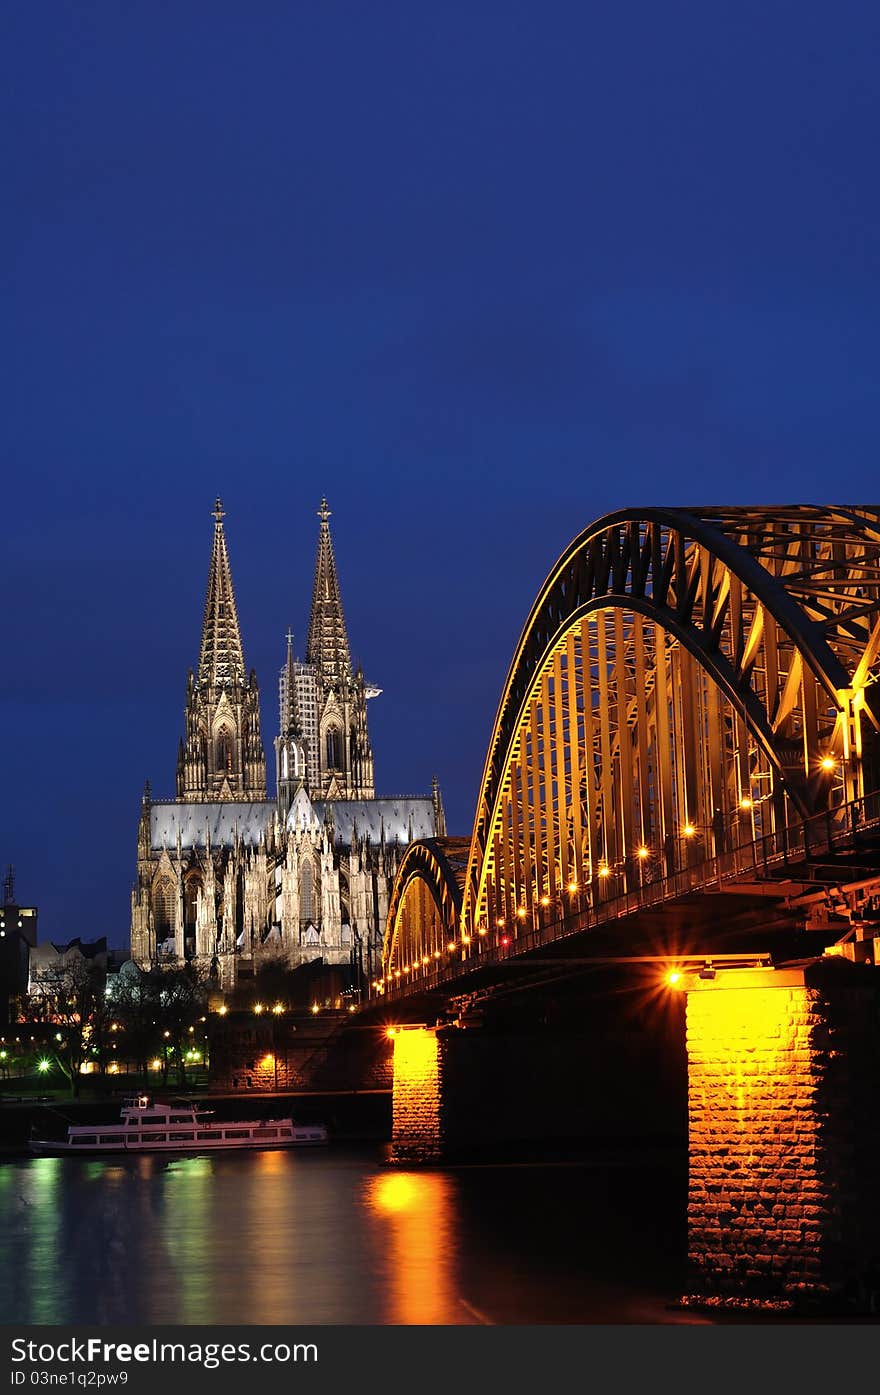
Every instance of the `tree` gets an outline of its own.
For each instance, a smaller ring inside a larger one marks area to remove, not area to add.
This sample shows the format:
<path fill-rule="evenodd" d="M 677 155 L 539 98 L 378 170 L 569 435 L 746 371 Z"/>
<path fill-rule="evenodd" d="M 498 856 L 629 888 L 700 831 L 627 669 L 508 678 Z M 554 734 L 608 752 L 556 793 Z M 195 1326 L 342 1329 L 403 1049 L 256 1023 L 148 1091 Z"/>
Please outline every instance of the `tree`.
<path fill-rule="evenodd" d="M 148 977 L 155 1007 L 155 1019 L 161 1042 L 161 1058 L 163 1062 L 163 1083 L 167 1083 L 170 1066 L 174 1057 L 177 1070 L 178 1082 L 184 1089 L 187 1083 L 185 1051 L 189 1045 L 190 1031 L 206 1012 L 207 986 L 204 974 L 191 963 L 179 968 L 153 970 Z"/>
<path fill-rule="evenodd" d="M 41 974 L 32 997 L 32 1006 L 37 1015 L 55 1024 L 56 1030 L 52 1054 L 55 1063 L 68 1080 L 72 1095 L 78 1097 L 83 1063 L 91 1053 L 94 1031 L 100 1031 L 102 1015 L 105 1007 L 106 971 L 93 960 L 82 957 L 70 957 L 48 967 Z"/>
<path fill-rule="evenodd" d="M 154 967 L 137 977 L 129 977 L 119 987 L 113 999 L 113 1017 L 124 1033 L 125 1048 L 130 1058 L 136 1060 L 142 1073 L 146 1074 L 150 1058 L 162 1062 L 162 1082 L 167 1085 L 170 1068 L 175 1065 L 179 1085 L 186 1088 L 186 1051 L 190 1045 L 191 1031 L 206 1013 L 207 982 L 203 973 L 190 963 L 182 967 Z"/>
<path fill-rule="evenodd" d="M 150 1060 L 160 1054 L 161 1032 L 157 1022 L 158 1002 L 158 975 L 165 972 L 153 970 L 146 973 L 118 976 L 113 999 L 113 1015 L 121 1030 L 125 1053 L 129 1060 L 134 1061 L 140 1073 L 146 1077 Z"/>

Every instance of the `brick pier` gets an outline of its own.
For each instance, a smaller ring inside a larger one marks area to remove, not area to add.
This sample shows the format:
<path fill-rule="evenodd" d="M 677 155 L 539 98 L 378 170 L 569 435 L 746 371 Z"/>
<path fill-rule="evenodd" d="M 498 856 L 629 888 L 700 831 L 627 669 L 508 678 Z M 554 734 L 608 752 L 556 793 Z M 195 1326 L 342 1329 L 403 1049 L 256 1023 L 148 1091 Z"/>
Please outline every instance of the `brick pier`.
<path fill-rule="evenodd" d="M 713 980 L 692 976 L 686 980 L 689 1126 L 688 1250 L 695 1289 L 707 1296 L 799 1299 L 825 1298 L 871 1285 L 880 1256 L 879 1182 L 880 1118 L 878 1003 L 874 970 L 833 961 L 790 970 L 720 971 Z"/>

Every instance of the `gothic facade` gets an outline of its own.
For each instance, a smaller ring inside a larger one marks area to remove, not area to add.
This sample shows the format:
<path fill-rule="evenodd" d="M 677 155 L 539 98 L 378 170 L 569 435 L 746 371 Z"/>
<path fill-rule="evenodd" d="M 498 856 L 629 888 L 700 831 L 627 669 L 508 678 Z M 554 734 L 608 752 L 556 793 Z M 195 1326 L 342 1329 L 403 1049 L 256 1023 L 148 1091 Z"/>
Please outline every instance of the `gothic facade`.
<path fill-rule="evenodd" d="M 131 953 L 136 963 L 198 961 L 227 989 L 256 971 L 262 959 L 282 959 L 292 967 L 317 959 L 350 965 L 369 979 L 378 967 L 390 891 L 403 850 L 412 839 L 445 833 L 442 799 L 435 780 L 430 796 L 376 798 L 366 703 L 381 692 L 352 667 L 326 501 L 322 501 L 310 624 L 304 661 L 296 660 L 290 633 L 279 685 L 279 730 L 275 742 L 277 798 L 268 798 L 257 676 L 246 668 L 219 498 L 214 511 L 214 530 L 198 669 L 187 676 L 184 736 L 178 750 L 176 800 L 154 800 L 147 784 L 138 829 L 137 879 L 131 896 Z"/>

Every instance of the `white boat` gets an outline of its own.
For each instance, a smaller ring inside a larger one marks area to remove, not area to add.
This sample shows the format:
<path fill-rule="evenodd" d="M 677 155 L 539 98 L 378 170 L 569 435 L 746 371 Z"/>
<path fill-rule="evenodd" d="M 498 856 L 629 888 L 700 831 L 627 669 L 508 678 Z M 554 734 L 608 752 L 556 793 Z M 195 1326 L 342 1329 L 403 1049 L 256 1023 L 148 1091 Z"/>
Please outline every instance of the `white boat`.
<path fill-rule="evenodd" d="M 65 1140 L 31 1139 L 29 1145 L 32 1152 L 42 1155 L 164 1152 L 183 1153 L 246 1148 L 261 1149 L 323 1144 L 328 1141 L 327 1128 L 318 1124 L 295 1124 L 291 1118 L 233 1121 L 218 1121 L 211 1111 L 199 1110 L 190 1100 L 163 1104 L 155 1103 L 145 1094 L 124 1101 L 119 1123 L 107 1125 L 70 1125 Z"/>

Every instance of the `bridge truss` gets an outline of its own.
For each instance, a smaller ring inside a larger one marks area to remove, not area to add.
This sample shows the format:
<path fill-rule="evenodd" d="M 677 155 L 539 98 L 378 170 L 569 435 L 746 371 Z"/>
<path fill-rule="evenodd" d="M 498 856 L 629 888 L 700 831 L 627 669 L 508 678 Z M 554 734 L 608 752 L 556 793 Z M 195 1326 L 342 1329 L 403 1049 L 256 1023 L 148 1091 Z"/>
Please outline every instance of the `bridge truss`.
<path fill-rule="evenodd" d="M 450 953 L 461 954 L 479 936 L 505 941 L 555 910 L 584 908 L 599 916 L 603 902 L 648 893 L 653 885 L 774 839 L 776 843 L 823 811 L 832 821 L 878 786 L 880 703 L 874 684 L 880 674 L 880 507 L 790 507 L 625 510 L 602 518 L 573 541 L 551 571 L 528 617 L 504 685 L 485 765 L 466 862 L 459 847 L 453 860 L 414 845 L 401 868 L 388 917 L 382 983 Z"/>

